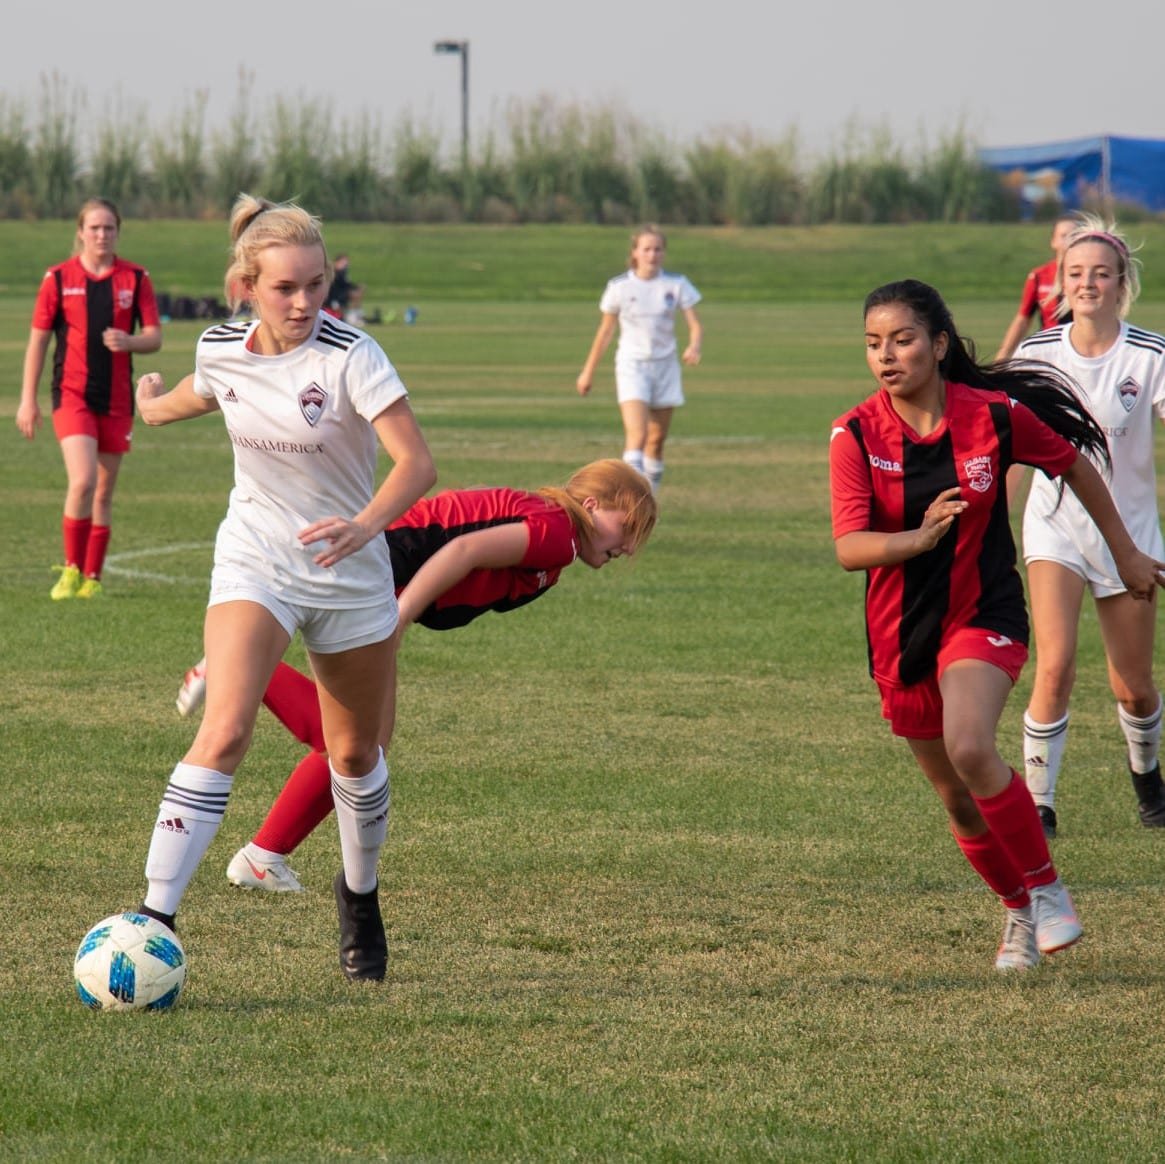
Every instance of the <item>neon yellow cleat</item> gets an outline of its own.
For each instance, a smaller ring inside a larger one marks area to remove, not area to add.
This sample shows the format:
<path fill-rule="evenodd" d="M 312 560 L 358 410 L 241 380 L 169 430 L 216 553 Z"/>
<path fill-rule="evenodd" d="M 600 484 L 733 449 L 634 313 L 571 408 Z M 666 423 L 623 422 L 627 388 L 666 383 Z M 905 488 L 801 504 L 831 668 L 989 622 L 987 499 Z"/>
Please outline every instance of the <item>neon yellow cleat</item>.
<path fill-rule="evenodd" d="M 51 599 L 55 601 L 76 598 L 82 581 L 80 569 L 75 566 L 67 565 L 53 568 L 60 571 L 60 577 L 50 592 Z"/>
<path fill-rule="evenodd" d="M 76 592 L 75 597 L 79 599 L 89 599 L 101 597 L 104 593 L 102 584 L 99 579 L 93 578 L 84 578 Z"/>

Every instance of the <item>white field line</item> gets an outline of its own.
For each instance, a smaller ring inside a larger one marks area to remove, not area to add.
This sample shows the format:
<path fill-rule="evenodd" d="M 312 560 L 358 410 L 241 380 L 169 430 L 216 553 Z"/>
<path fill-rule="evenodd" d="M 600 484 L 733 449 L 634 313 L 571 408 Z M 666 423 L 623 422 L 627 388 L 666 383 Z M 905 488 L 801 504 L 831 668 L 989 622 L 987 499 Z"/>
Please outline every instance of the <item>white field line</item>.
<path fill-rule="evenodd" d="M 205 574 L 196 579 L 186 576 L 177 576 L 124 566 L 120 563 L 144 559 L 167 556 L 176 553 L 209 549 L 213 549 L 214 542 L 194 542 L 192 543 L 176 543 L 164 546 L 127 551 L 108 555 L 105 562 L 105 568 L 108 573 L 125 577 L 171 584 L 202 584 L 208 581 L 209 575 Z"/>

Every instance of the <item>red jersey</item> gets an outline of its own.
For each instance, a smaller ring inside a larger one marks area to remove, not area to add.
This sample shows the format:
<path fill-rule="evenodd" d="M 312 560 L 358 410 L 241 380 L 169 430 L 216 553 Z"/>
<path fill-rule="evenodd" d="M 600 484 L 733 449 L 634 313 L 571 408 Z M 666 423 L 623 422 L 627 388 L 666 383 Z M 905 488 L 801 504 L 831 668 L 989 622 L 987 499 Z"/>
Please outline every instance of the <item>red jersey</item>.
<path fill-rule="evenodd" d="M 1030 319 L 1038 312 L 1041 318 L 1041 327 L 1045 329 L 1066 321 L 1063 317 L 1057 316 L 1057 309 L 1061 299 L 1054 294 L 1054 287 L 1057 275 L 1058 261 L 1054 259 L 1028 273 L 1023 289 L 1019 312 L 1025 319 Z"/>
<path fill-rule="evenodd" d="M 983 628 L 1027 644 L 1028 622 L 1008 513 L 1005 478 L 1008 467 L 1015 462 L 1033 465 L 1056 477 L 1075 462 L 1077 450 L 1007 394 L 947 383 L 945 413 L 936 431 L 921 438 L 895 413 L 887 392 L 879 391 L 835 422 L 830 441 L 833 538 L 855 531 L 897 532 L 920 527 L 926 508 L 939 492 L 957 485 L 968 507 L 934 548 L 897 565 L 874 567 L 867 572 L 866 621 L 871 673 L 881 682 L 904 687 L 932 674 L 939 648 L 948 632 L 963 627 Z"/>
<path fill-rule="evenodd" d="M 52 381 L 52 406 L 59 409 L 63 392 L 79 396 L 90 411 L 99 415 L 129 416 L 133 414 L 132 360 L 129 352 L 111 352 L 103 343 L 103 332 L 110 326 L 131 333 L 139 326 L 159 326 L 160 321 L 153 288 L 146 269 L 116 257 L 110 271 L 98 279 L 88 274 L 77 255 L 47 270 L 39 289 L 32 321 L 33 328 L 56 333 Z"/>
<path fill-rule="evenodd" d="M 458 536 L 500 524 L 525 522 L 530 540 L 521 564 L 513 567 L 474 570 L 430 605 L 416 620 L 430 629 L 443 630 L 462 626 L 490 610 L 505 612 L 535 600 L 558 581 L 561 570 L 572 563 L 578 555 L 578 539 L 573 520 L 563 508 L 541 495 L 505 488 L 447 491 L 419 501 L 386 530 L 396 590 L 398 595 L 430 557 Z"/>

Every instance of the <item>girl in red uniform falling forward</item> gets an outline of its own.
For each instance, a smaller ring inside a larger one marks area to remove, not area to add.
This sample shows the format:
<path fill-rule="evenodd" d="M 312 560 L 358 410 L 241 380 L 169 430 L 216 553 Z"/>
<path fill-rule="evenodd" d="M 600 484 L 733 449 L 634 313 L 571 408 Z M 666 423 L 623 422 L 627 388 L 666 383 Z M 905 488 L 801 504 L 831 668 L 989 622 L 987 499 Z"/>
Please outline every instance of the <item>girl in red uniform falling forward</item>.
<path fill-rule="evenodd" d="M 867 360 L 879 390 L 833 424 L 830 451 L 833 533 L 838 560 L 845 569 L 867 571 L 866 621 L 871 671 L 881 691 L 882 711 L 942 800 L 956 841 L 968 861 L 1006 906 L 1006 924 L 994 965 L 1001 971 L 1024 970 L 1081 939 L 1083 929 L 1051 858 L 1034 802 L 1022 778 L 1001 758 L 996 746 L 997 728 L 1006 700 L 1027 656 L 1028 624 L 1007 509 L 1005 474 L 1012 463 L 1030 464 L 1068 484 L 1100 528 L 1130 593 L 1147 601 L 1162 582 L 1162 564 L 1136 549 L 1090 456 L 1107 461 L 1106 439 L 1065 378 L 1048 366 L 1028 364 L 979 365 L 958 335 L 946 304 L 932 287 L 913 279 L 880 287 L 867 297 L 864 311 Z"/>
<path fill-rule="evenodd" d="M 616 557 L 634 555 L 650 536 L 658 511 L 648 479 L 623 461 L 610 458 L 589 464 L 576 471 L 562 488 L 548 487 L 533 493 L 505 488 L 447 491 L 417 503 L 386 531 L 399 605 L 401 634 L 413 621 L 436 631 L 463 626 L 488 611 L 511 611 L 545 594 L 575 560 L 597 569 Z M 295 737 L 313 749 L 293 772 L 255 837 L 236 854 L 228 866 L 228 879 L 238 886 L 278 892 L 300 891 L 302 887 L 286 857 L 326 818 L 333 808 L 318 697 L 313 679 L 281 662 L 262 700 Z M 189 715 L 199 706 L 206 686 L 201 662 L 188 672 L 176 700 L 180 714 Z"/>

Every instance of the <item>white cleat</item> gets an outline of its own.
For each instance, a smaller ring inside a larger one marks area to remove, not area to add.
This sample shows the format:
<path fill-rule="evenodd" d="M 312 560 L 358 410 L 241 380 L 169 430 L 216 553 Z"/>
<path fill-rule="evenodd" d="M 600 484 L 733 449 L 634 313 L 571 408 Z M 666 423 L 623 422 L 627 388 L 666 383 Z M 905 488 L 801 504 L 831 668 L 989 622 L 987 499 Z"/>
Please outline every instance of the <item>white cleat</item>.
<path fill-rule="evenodd" d="M 1051 954 L 1075 944 L 1084 935 L 1070 895 L 1058 878 L 1049 884 L 1032 888 L 1030 892 L 1037 944 L 1041 954 Z"/>
<path fill-rule="evenodd" d="M 1001 972 L 1023 971 L 1037 966 L 1040 960 L 1040 953 L 1037 944 L 1031 905 L 1020 909 L 1008 909 L 1002 940 L 995 961 L 995 968 Z"/>
<path fill-rule="evenodd" d="M 227 868 L 227 880 L 238 887 L 274 892 L 304 892 L 304 887 L 282 857 L 271 860 L 259 860 L 251 856 L 245 847 L 235 854 Z"/>
<path fill-rule="evenodd" d="M 176 706 L 181 717 L 189 717 L 201 707 L 205 699 L 206 685 L 206 661 L 204 657 L 186 673 L 177 695 Z"/>

